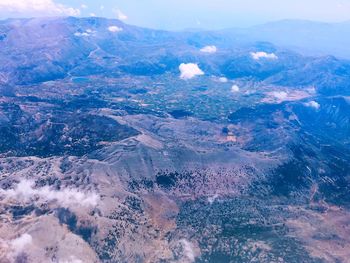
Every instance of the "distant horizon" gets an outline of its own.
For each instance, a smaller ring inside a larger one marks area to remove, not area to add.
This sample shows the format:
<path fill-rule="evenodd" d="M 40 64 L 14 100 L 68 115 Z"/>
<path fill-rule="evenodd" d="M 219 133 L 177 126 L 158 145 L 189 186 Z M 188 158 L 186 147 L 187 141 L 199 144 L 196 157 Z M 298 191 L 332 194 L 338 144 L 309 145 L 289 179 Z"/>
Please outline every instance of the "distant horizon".
<path fill-rule="evenodd" d="M 113 20 L 118 21 L 127 25 L 132 26 L 148 29 L 158 30 L 165 31 L 172 31 L 177 32 L 194 30 L 195 31 L 218 31 L 232 29 L 247 29 L 259 26 L 278 23 L 287 22 L 303 22 L 319 24 L 332 25 L 348 23 L 350 22 L 350 19 L 342 21 L 336 22 L 330 22 L 314 20 L 302 19 L 281 19 L 268 21 L 247 26 L 233 26 L 229 27 L 212 29 L 210 28 L 195 27 L 191 27 L 180 29 L 169 29 L 150 27 L 139 25 L 133 24 L 127 21 L 123 21 L 117 18 L 113 18 L 100 16 L 46 16 L 29 16 L 27 17 L 13 17 L 1 18 L 0 16 L 0 21 L 15 20 L 38 19 L 57 19 L 62 18 L 62 19 L 66 18 L 87 19 L 95 18 L 96 19 L 100 19 Z"/>
<path fill-rule="evenodd" d="M 263 1 L 249 0 L 242 2 L 238 0 L 219 0 L 215 2 L 202 0 L 180 0 L 176 1 L 166 0 L 141 0 L 118 1 L 106 0 L 100 1 L 84 0 L 0 0 L 0 19 L 3 20 L 7 18 L 63 16 L 86 17 L 98 17 L 111 19 L 115 18 L 136 26 L 147 28 L 175 31 L 181 31 L 189 29 L 217 30 L 231 28 L 244 28 L 284 20 L 299 20 L 332 24 L 345 22 L 350 20 L 350 1 L 338 0 L 310 0 L 306 2 L 302 0 L 286 0 L 282 2 L 277 0 L 267 0 Z"/>

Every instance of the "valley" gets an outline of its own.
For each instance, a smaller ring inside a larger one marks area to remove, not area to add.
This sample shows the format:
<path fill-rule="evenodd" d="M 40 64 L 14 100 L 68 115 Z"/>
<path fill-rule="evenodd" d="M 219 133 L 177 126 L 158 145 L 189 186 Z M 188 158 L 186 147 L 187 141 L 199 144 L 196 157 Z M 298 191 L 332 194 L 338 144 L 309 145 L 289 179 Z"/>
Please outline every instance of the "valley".
<path fill-rule="evenodd" d="M 222 38 L 220 32 L 169 32 L 134 27 L 115 20 L 96 18 L 37 18 L 33 19 L 10 19 L 0 23 L 0 150 L 0 262 L 267 262 L 348 262 L 350 204 L 349 185 L 350 87 L 350 62 L 331 56 L 305 56 L 294 51 L 265 42 L 235 42 L 233 36 Z M 181 78 L 180 63 L 196 63 L 202 72 L 187 79 Z M 213 43 L 217 45 L 217 53 L 204 53 L 199 49 Z M 118 33 L 107 30 L 111 25 L 123 28 Z"/>

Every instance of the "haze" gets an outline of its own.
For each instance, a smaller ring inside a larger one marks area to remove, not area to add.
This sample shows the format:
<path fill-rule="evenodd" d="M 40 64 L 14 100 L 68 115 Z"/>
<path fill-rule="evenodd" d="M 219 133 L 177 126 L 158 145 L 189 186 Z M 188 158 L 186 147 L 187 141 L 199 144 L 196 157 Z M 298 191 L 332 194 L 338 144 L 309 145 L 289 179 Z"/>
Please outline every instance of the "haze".
<path fill-rule="evenodd" d="M 83 0 L 20 0 L 16 1 L 10 0 L 0 0 L 0 18 L 48 16 L 76 16 L 80 17 L 93 16 L 112 18 L 117 18 L 125 21 L 129 24 L 152 28 L 172 30 L 179 30 L 191 28 L 218 29 L 236 27 L 242 27 L 285 19 L 297 19 L 327 22 L 338 22 L 345 21 L 350 19 L 350 1 L 346 0 L 310 0 L 306 1 L 302 0 L 287 0 L 283 1 L 275 0 L 267 0 L 263 1 L 253 0 L 240 1 L 236 0 L 225 0 L 207 1 L 193 0 L 189 1 L 181 0 L 174 1 L 168 0 L 140 0 L 118 1 L 107 0 L 103 1 Z"/>

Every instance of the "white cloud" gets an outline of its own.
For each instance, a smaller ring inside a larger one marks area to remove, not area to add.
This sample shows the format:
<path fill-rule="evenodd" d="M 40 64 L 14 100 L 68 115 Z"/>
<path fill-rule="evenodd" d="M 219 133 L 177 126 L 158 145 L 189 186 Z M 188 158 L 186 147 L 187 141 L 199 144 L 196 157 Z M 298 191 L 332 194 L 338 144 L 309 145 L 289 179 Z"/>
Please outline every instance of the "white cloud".
<path fill-rule="evenodd" d="M 18 255 L 19 255 L 26 250 L 28 246 L 32 244 L 32 236 L 27 233 L 23 234 L 17 238 L 10 240 L 5 240 L 1 238 L 0 239 L 0 254 L 4 253 L 5 251 L 5 255 L 7 260 L 6 261 L 4 257 L 5 262 L 15 262 Z"/>
<path fill-rule="evenodd" d="M 80 10 L 75 8 L 69 7 L 59 3 L 56 3 L 52 0 L 0 0 L 0 11 L 2 11 L 18 15 L 22 15 L 27 16 L 31 15 L 36 16 L 76 16 L 80 15 Z"/>
<path fill-rule="evenodd" d="M 66 188 L 59 191 L 49 188 L 51 187 L 46 186 L 39 188 L 34 188 L 34 183 L 30 181 L 26 180 L 22 180 L 14 189 L 10 189 L 6 190 L 0 189 L 0 195 L 7 197 L 5 198 L 14 199 L 23 202 L 33 201 L 31 200 L 38 197 L 40 201 L 47 201 L 45 202 L 56 201 L 60 206 L 67 207 L 72 205 L 76 205 L 88 207 L 95 207 L 99 200 L 99 196 L 94 193 L 85 193 L 73 188 Z"/>
<path fill-rule="evenodd" d="M 73 34 L 78 37 L 86 36 L 89 36 L 89 34 L 85 32 L 81 33 L 82 32 L 77 32 Z"/>
<path fill-rule="evenodd" d="M 270 94 L 277 99 L 282 100 L 286 99 L 288 95 L 287 93 L 283 91 L 279 92 L 280 91 L 275 91 Z"/>
<path fill-rule="evenodd" d="M 14 253 L 19 253 L 24 250 L 24 248 L 32 243 L 32 236 L 26 233 L 11 241 L 10 242 L 10 247 L 16 252 Z"/>
<path fill-rule="evenodd" d="M 208 197 L 208 200 L 209 204 L 213 204 L 214 202 L 219 196 L 220 195 L 216 194 L 215 195 Z"/>
<path fill-rule="evenodd" d="M 80 37 L 86 37 L 90 36 L 90 34 L 86 32 L 81 32 L 83 33 L 79 32 L 74 33 L 75 36 Z"/>
<path fill-rule="evenodd" d="M 240 89 L 238 85 L 233 85 L 231 88 L 231 92 L 236 93 L 240 91 Z"/>
<path fill-rule="evenodd" d="M 198 66 L 198 64 L 192 63 L 186 63 L 188 64 L 183 63 L 179 66 L 180 74 L 180 78 L 186 80 L 193 78 L 196 76 L 204 75 L 204 73 Z"/>
<path fill-rule="evenodd" d="M 83 9 L 87 9 L 89 7 L 85 4 L 81 4 L 81 8 Z"/>
<path fill-rule="evenodd" d="M 114 33 L 117 32 L 123 31 L 123 29 L 117 26 L 109 26 L 108 29 L 109 31 Z"/>
<path fill-rule="evenodd" d="M 263 58 L 267 59 L 271 59 L 275 60 L 278 59 L 278 56 L 273 53 L 259 52 L 251 52 L 250 54 L 253 59 L 255 60 L 259 60 Z"/>
<path fill-rule="evenodd" d="M 318 110 L 320 108 L 320 104 L 318 102 L 314 101 L 311 101 L 303 104 L 307 107 L 308 107 L 312 108 L 316 110 Z"/>
<path fill-rule="evenodd" d="M 101 5 L 100 8 L 100 10 L 104 10 L 105 9 L 104 5 Z"/>
<path fill-rule="evenodd" d="M 227 83 L 228 81 L 229 80 L 225 77 L 222 77 L 218 78 L 218 81 L 222 83 Z"/>
<path fill-rule="evenodd" d="M 307 92 L 311 94 L 316 94 L 317 92 L 315 87 L 310 87 L 306 89 Z"/>
<path fill-rule="evenodd" d="M 199 50 L 202 52 L 207 53 L 216 53 L 217 51 L 217 47 L 213 45 L 211 46 L 206 46 Z"/>
<path fill-rule="evenodd" d="M 97 32 L 92 30 L 93 29 L 87 29 L 83 32 L 78 32 L 74 33 L 75 36 L 80 37 L 88 37 L 95 34 Z"/>
<path fill-rule="evenodd" d="M 59 261 L 59 263 L 83 263 L 83 261 L 79 259 L 75 258 L 77 257 L 71 256 L 70 256 L 69 260 Z"/>
<path fill-rule="evenodd" d="M 90 13 L 91 18 L 92 17 L 96 17 L 96 14 L 92 12 L 93 13 Z"/>
<path fill-rule="evenodd" d="M 117 19 L 122 20 L 127 20 L 128 18 L 129 17 L 120 10 L 121 9 L 118 9 L 114 10 L 114 11 L 116 15 Z"/>
<path fill-rule="evenodd" d="M 194 250 L 192 245 L 188 240 L 184 239 L 180 240 L 180 242 L 182 246 L 184 252 L 184 256 L 188 257 L 187 258 L 190 262 L 194 262 L 195 260 L 195 255 Z"/>

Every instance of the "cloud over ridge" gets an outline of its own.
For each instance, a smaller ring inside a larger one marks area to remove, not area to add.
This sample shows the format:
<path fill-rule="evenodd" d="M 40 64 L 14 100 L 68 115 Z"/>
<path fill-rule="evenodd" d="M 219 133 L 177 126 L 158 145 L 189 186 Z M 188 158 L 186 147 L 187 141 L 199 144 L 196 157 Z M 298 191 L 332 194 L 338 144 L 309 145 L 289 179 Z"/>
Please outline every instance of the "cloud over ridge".
<path fill-rule="evenodd" d="M 250 53 L 251 57 L 255 60 L 265 59 L 269 59 L 274 60 L 278 59 L 278 56 L 276 54 L 272 53 L 268 53 L 260 51 L 258 52 L 252 52 Z"/>
<path fill-rule="evenodd" d="M 307 107 L 308 107 L 312 108 L 316 110 L 320 109 L 320 104 L 318 102 L 314 101 L 311 101 L 303 104 Z"/>
<path fill-rule="evenodd" d="M 78 205 L 86 207 L 95 207 L 99 200 L 99 196 L 94 193 L 86 193 L 74 188 L 65 188 L 61 190 L 55 190 L 47 186 L 39 188 L 34 188 L 34 182 L 26 180 L 23 180 L 18 183 L 14 189 L 10 189 L 6 190 L 0 189 L 0 196 L 4 196 L 5 198 L 14 199 L 18 201 L 25 202 L 29 201 L 33 199 L 37 199 L 48 202 L 55 201 L 62 207 L 68 207 L 72 205 Z"/>
<path fill-rule="evenodd" d="M 108 30 L 113 33 L 123 31 L 123 29 L 117 26 L 110 26 L 109 25 Z"/>
<path fill-rule="evenodd" d="M 217 51 L 217 47 L 213 45 L 209 46 L 206 46 L 199 50 L 204 53 L 211 53 L 209 54 L 213 53 L 216 53 Z"/>

